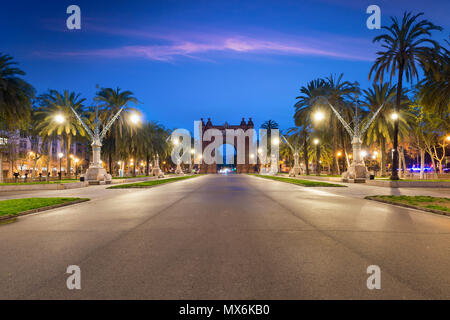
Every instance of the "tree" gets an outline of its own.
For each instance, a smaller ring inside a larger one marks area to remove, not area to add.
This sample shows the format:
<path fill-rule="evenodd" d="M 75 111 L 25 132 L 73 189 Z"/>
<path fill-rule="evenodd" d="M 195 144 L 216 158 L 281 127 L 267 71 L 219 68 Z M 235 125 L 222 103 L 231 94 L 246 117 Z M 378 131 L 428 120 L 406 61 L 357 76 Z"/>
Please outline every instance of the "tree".
<path fill-rule="evenodd" d="M 127 90 L 123 91 L 119 88 L 114 89 L 110 88 L 101 88 L 94 99 L 99 105 L 100 111 L 99 116 L 100 120 L 104 125 L 110 119 L 122 108 L 124 108 L 120 116 L 113 124 L 106 136 L 104 142 L 108 154 L 109 170 L 112 175 L 112 155 L 118 150 L 121 138 L 126 130 L 133 132 L 136 128 L 131 127 L 127 119 L 132 112 L 137 112 L 135 109 L 130 107 L 130 104 L 137 104 L 138 100 L 134 97 L 132 92 Z"/>
<path fill-rule="evenodd" d="M 79 114 L 83 114 L 84 102 L 85 98 L 80 98 L 80 94 L 66 90 L 61 93 L 55 90 L 51 90 L 47 93 L 39 96 L 38 99 L 40 105 L 35 113 L 36 115 L 37 123 L 36 128 L 41 136 L 50 136 L 56 133 L 61 137 L 61 147 L 62 149 L 65 142 L 66 153 L 66 172 L 70 173 L 71 158 L 70 155 L 70 145 L 71 147 L 73 137 L 78 135 L 85 136 L 85 132 L 83 127 L 76 117 L 71 108 L 72 108 Z"/>
<path fill-rule="evenodd" d="M 298 100 L 294 106 L 295 108 L 294 120 L 297 127 L 301 128 L 301 132 L 303 143 L 303 152 L 306 171 L 307 176 L 309 173 L 308 148 L 308 138 L 312 121 L 312 117 L 313 111 L 317 110 L 317 103 L 316 105 L 317 98 L 324 95 L 324 91 L 325 83 L 323 79 L 317 79 L 309 82 L 306 86 L 301 86 L 300 91 L 301 95 L 295 98 Z"/>
<path fill-rule="evenodd" d="M 391 17 L 391 25 L 381 27 L 388 32 L 373 38 L 373 42 L 381 42 L 385 51 L 381 51 L 377 52 L 377 58 L 369 73 L 369 80 L 374 72 L 374 80 L 383 83 L 383 79 L 385 74 L 389 73 L 390 82 L 397 73 L 397 86 L 396 101 L 394 113 L 400 108 L 403 85 L 403 76 L 407 82 L 412 82 L 414 78 L 418 78 L 417 65 L 424 66 L 430 53 L 439 49 L 439 44 L 430 38 L 432 30 L 442 30 L 442 28 L 437 26 L 426 20 L 419 20 L 423 13 L 413 15 L 409 12 L 405 12 L 400 23 L 395 17 Z M 393 146 L 393 162 L 391 180 L 398 180 L 398 139 L 399 121 L 394 119 Z M 432 45 L 432 49 L 425 44 Z"/>
<path fill-rule="evenodd" d="M 328 100 L 345 120 L 349 123 L 353 116 L 353 104 L 351 100 L 353 95 L 358 95 L 360 91 L 358 82 L 342 81 L 343 75 L 342 73 L 338 76 L 331 76 L 326 78 L 324 82 L 325 83 L 324 90 L 325 95 Z M 337 153 L 339 137 L 343 148 L 346 153 L 346 147 L 345 142 L 347 137 L 343 127 L 339 120 L 334 115 L 329 118 L 329 128 L 331 131 L 334 138 L 332 146 L 333 152 L 333 159 L 332 174 L 340 173 Z M 329 112 L 328 108 L 326 108 Z"/>
<path fill-rule="evenodd" d="M 3 133 L 0 143 L 0 182 L 3 182 L 3 149 L 7 148 L 8 137 L 6 136 L 7 131 L 26 127 L 30 120 L 32 99 L 33 99 L 35 92 L 34 88 L 20 77 L 25 76 L 25 72 L 16 67 L 17 63 L 13 61 L 12 57 L 8 55 L 0 53 L 0 129 Z"/>
<path fill-rule="evenodd" d="M 429 55 L 425 56 L 426 61 L 424 62 L 425 78 L 421 86 L 420 91 L 421 99 L 423 100 L 424 106 L 426 112 L 432 112 L 438 114 L 443 119 L 449 119 L 450 107 L 450 51 L 442 47 L 440 52 L 431 51 Z"/>
<path fill-rule="evenodd" d="M 379 144 L 381 156 L 381 174 L 382 176 L 386 175 L 386 144 L 390 141 L 392 141 L 393 131 L 392 121 L 390 111 L 394 103 L 393 99 L 396 94 L 396 86 L 390 86 L 389 83 L 379 84 L 374 83 L 372 88 L 363 91 L 365 95 L 365 99 L 362 105 L 368 108 L 370 112 L 366 120 L 370 119 L 375 111 L 376 112 L 382 104 L 383 106 L 376 118 L 366 131 L 364 138 L 366 144 L 370 145 L 375 143 Z M 409 101 L 405 95 L 403 95 L 401 107 L 399 111 L 400 127 L 400 134 L 406 137 L 409 135 L 409 126 L 408 122 L 411 118 L 410 113 L 407 109 L 409 105 Z"/>

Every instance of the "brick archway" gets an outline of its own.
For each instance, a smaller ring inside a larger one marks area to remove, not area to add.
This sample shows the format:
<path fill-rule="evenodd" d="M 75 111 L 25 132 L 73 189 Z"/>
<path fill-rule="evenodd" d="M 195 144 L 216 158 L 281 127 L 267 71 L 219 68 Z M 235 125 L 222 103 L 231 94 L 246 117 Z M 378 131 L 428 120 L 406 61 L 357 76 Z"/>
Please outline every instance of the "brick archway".
<path fill-rule="evenodd" d="M 226 122 L 222 125 L 213 125 L 209 117 L 206 123 L 205 123 L 202 117 L 201 119 L 202 133 L 209 129 L 219 129 L 222 133 L 223 145 L 227 145 L 226 129 L 241 129 L 245 131 L 249 129 L 254 129 L 252 118 L 249 118 L 248 122 L 246 122 L 244 117 L 239 125 L 231 125 Z M 245 137 L 245 164 L 236 164 L 236 173 L 253 173 L 257 172 L 256 165 L 249 163 L 249 156 L 250 144 L 249 137 Z M 200 168 L 200 173 L 218 173 L 218 164 L 207 164 L 202 161 Z M 204 150 L 212 141 L 202 141 L 202 155 Z M 237 144 L 237 139 L 235 136 L 234 141 L 235 148 Z"/>

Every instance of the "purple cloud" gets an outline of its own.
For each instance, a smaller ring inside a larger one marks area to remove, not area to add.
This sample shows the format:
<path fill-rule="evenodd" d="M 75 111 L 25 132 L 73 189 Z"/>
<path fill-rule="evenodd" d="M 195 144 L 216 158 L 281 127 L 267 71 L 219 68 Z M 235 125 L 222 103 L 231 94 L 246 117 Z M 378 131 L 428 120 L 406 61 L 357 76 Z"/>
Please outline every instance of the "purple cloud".
<path fill-rule="evenodd" d="M 316 56 L 361 61 L 373 61 L 373 49 L 365 52 L 364 48 L 370 47 L 370 39 L 357 39 L 332 35 L 324 35 L 313 37 L 287 37 L 283 35 L 265 35 L 263 39 L 257 36 L 225 35 L 217 33 L 213 34 L 204 34 L 189 32 L 180 33 L 131 30 L 127 29 L 106 29 L 90 26 L 90 31 L 112 34 L 128 38 L 140 38 L 152 43 L 148 44 L 123 46 L 114 48 L 56 52 L 44 52 L 36 53 L 42 56 L 58 57 L 58 56 L 81 57 L 128 58 L 143 58 L 151 60 L 168 62 L 173 61 L 178 57 L 186 57 L 198 59 L 204 59 L 206 54 L 213 54 L 218 52 L 244 54 L 259 54 L 299 56 Z M 160 44 L 161 40 L 165 44 Z"/>

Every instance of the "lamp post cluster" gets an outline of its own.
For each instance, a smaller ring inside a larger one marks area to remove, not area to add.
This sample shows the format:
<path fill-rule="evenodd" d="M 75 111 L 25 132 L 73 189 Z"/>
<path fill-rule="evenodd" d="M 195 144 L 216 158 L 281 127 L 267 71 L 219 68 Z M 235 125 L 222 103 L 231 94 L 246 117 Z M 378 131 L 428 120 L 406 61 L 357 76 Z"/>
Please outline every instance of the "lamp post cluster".
<path fill-rule="evenodd" d="M 344 181 L 352 180 L 355 182 L 365 182 L 369 175 L 362 156 L 361 155 L 362 136 L 372 123 L 385 104 L 382 104 L 376 111 L 362 129 L 359 126 L 359 120 L 358 109 L 359 101 L 356 99 L 355 110 L 355 115 L 353 120 L 354 126 L 353 128 L 347 123 L 328 100 L 326 97 L 321 96 L 315 99 L 318 100 L 323 100 L 325 105 L 328 105 L 351 137 L 352 139 L 353 159 L 348 169 L 342 176 Z M 319 109 L 313 116 L 314 120 L 318 122 L 322 121 L 325 116 Z M 398 121 L 398 115 L 395 111 L 391 118 L 395 121 Z M 316 151 L 317 153 L 317 146 Z"/>

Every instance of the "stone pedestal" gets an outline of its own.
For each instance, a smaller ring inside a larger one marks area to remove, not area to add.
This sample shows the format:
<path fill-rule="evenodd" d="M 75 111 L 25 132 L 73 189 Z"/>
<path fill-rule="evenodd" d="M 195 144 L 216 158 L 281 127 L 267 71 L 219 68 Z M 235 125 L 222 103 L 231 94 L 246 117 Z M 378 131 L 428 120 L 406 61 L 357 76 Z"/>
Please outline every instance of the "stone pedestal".
<path fill-rule="evenodd" d="M 370 173 L 369 173 L 361 156 L 361 141 L 359 137 L 354 137 L 352 141 L 353 156 L 353 160 L 350 166 L 347 171 L 342 174 L 343 181 L 346 182 L 365 183 L 366 179 L 370 178 Z"/>
<path fill-rule="evenodd" d="M 108 174 L 105 168 L 101 164 L 100 155 L 102 143 L 98 140 L 96 140 L 92 143 L 93 157 L 93 162 L 91 163 L 84 176 L 86 181 L 91 185 L 106 184 L 110 184 L 112 181 L 112 175 Z"/>
<path fill-rule="evenodd" d="M 294 153 L 294 166 L 289 172 L 289 176 L 292 177 L 296 176 L 301 174 L 301 168 L 299 164 L 299 155 L 298 153 Z"/>
<path fill-rule="evenodd" d="M 85 175 L 84 176 L 86 181 L 91 185 L 106 184 L 110 184 L 112 181 L 112 177 L 111 175 L 107 173 L 106 169 L 102 167 L 96 167 L 90 166 L 87 170 Z"/>
<path fill-rule="evenodd" d="M 180 163 L 177 163 L 177 168 L 176 166 L 175 174 L 180 175 L 184 175 L 184 173 L 180 165 Z"/>

